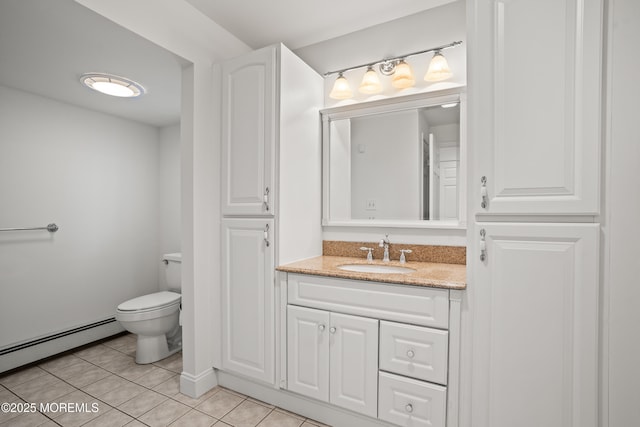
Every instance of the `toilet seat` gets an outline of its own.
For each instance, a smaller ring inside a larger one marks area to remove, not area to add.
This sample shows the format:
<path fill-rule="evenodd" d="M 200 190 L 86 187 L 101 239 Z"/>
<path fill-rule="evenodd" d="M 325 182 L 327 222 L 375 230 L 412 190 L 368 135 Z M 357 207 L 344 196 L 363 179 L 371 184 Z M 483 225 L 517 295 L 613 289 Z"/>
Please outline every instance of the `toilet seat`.
<path fill-rule="evenodd" d="M 144 320 L 166 316 L 178 311 L 180 307 L 181 295 L 177 293 L 168 291 L 164 291 L 141 296 L 124 302 L 117 307 L 116 314 L 116 319 L 126 321 Z"/>
<path fill-rule="evenodd" d="M 165 291 L 145 295 L 131 299 L 120 304 L 117 308 L 118 311 L 124 311 L 129 312 L 134 311 L 138 311 L 138 312 L 158 309 L 178 303 L 180 303 L 181 295 L 175 292 Z"/>

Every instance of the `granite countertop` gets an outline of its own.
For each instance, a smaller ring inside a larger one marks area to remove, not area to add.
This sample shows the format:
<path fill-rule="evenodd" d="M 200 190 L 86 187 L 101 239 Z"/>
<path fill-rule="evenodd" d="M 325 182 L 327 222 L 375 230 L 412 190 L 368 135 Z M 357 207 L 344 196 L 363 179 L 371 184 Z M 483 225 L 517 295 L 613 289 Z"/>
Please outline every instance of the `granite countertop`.
<path fill-rule="evenodd" d="M 364 280 L 380 282 L 461 290 L 466 288 L 466 265 L 409 261 L 403 265 L 396 261 L 384 262 L 377 260 L 370 262 L 362 258 L 335 256 L 320 256 L 314 258 L 303 260 L 277 267 L 278 271 L 293 273 L 306 274 L 360 280 Z M 405 273 L 367 273 L 342 270 L 336 267 L 347 264 L 367 264 L 399 266 L 413 268 L 415 272 Z"/>

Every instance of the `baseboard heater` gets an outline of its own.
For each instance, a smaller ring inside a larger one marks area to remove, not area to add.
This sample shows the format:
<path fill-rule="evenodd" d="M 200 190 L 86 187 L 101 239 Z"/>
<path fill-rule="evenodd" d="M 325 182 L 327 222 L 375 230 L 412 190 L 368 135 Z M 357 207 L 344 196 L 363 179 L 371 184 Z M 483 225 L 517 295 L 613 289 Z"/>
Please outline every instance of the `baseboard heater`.
<path fill-rule="evenodd" d="M 54 333 L 4 348 L 0 350 L 0 373 L 65 351 L 118 333 L 124 330 L 120 324 L 113 316 L 102 320 Z"/>

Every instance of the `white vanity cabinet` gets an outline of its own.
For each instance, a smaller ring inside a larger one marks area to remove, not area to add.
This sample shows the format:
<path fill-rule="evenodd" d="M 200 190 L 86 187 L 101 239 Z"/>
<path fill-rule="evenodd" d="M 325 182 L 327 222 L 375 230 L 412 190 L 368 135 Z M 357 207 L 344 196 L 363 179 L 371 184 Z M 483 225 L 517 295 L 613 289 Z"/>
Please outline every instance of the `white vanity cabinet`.
<path fill-rule="evenodd" d="M 222 65 L 222 160 L 222 215 L 246 215 L 251 216 L 274 215 L 274 203 L 275 191 L 274 187 L 277 101 L 276 92 L 276 47 L 267 47 L 228 61 Z"/>
<path fill-rule="evenodd" d="M 399 285 L 287 273 L 286 336 L 286 375 L 283 382 L 288 390 L 400 426 L 456 427 L 458 418 L 458 369 L 460 299 L 457 291 L 417 286 Z"/>
<path fill-rule="evenodd" d="M 604 0 L 471 0 L 467 3 L 469 38 L 469 127 L 470 186 L 468 201 L 469 324 L 469 345 L 463 354 L 472 370 L 464 389 L 470 390 L 463 413 L 464 423 L 476 427 L 597 427 L 599 406 L 598 316 L 600 224 L 594 223 L 600 210 L 600 176 L 602 144 L 602 92 L 603 12 Z"/>
<path fill-rule="evenodd" d="M 266 382 L 273 382 L 274 348 L 274 329 L 272 325 L 274 317 L 274 295 L 273 282 L 275 273 L 273 269 L 274 255 L 273 234 L 269 231 L 273 229 L 274 219 L 223 219 L 222 224 L 222 301 L 223 315 L 222 323 L 224 332 L 223 351 L 223 364 L 226 369 Z"/>
<path fill-rule="evenodd" d="M 253 380 L 273 385 L 276 380 L 276 308 L 275 265 L 320 255 L 322 250 L 321 226 L 317 218 L 321 208 L 321 157 L 319 111 L 323 101 L 323 79 L 312 69 L 282 44 L 261 49 L 223 63 L 219 69 L 220 115 L 222 143 L 221 178 L 221 254 L 222 262 L 220 311 L 221 315 L 221 366 L 222 370 Z"/>
<path fill-rule="evenodd" d="M 287 309 L 288 339 L 288 366 L 289 390 L 297 392 L 357 412 L 373 417 L 377 415 L 378 333 L 378 320 L 367 318 L 290 305 Z"/>
<path fill-rule="evenodd" d="M 486 247 L 485 261 L 478 263 L 474 272 L 475 294 L 474 337 L 473 349 L 474 373 L 473 392 L 478 402 L 473 414 L 474 426 L 483 427 L 537 426 L 562 427 L 596 427 L 598 400 L 598 252 L 599 224 L 530 224 L 478 223 L 485 233 Z"/>
<path fill-rule="evenodd" d="M 474 71 L 469 88 L 469 134 L 472 139 L 473 157 L 477 165 L 472 175 L 470 204 L 481 214 L 597 214 L 599 210 L 601 116 L 602 90 L 603 0 L 546 0 L 534 1 L 474 0 L 469 3 L 470 43 L 468 53 Z"/>

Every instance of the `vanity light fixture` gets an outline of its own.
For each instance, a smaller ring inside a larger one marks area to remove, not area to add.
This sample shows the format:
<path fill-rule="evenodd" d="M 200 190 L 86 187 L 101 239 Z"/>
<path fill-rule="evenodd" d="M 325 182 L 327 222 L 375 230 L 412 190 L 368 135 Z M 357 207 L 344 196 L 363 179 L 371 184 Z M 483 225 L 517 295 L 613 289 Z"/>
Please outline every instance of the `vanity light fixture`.
<path fill-rule="evenodd" d="M 130 98 L 133 97 L 139 97 L 145 93 L 144 87 L 138 83 L 126 78 L 118 76 L 102 73 L 87 73 L 82 75 L 80 79 L 81 83 L 90 88 L 101 93 L 113 96 Z"/>
<path fill-rule="evenodd" d="M 424 77 L 425 81 L 435 82 L 445 80 L 453 76 L 453 74 L 450 69 L 448 63 L 446 59 L 442 54 L 440 50 L 437 50 L 434 54 L 430 62 L 428 70 Z"/>
<path fill-rule="evenodd" d="M 370 63 L 359 65 L 325 73 L 325 77 L 334 74 L 339 74 L 329 95 L 330 98 L 341 100 L 351 98 L 353 94 L 344 75 L 348 71 L 360 68 L 367 67 L 366 71 L 358 90 L 362 93 L 369 94 L 381 93 L 382 89 L 379 77 L 373 67 L 378 64 L 380 73 L 386 76 L 392 76 L 392 86 L 398 89 L 408 88 L 415 84 L 412 67 L 404 60 L 408 57 L 430 52 L 434 52 L 427 72 L 424 78 L 427 81 L 432 82 L 445 80 L 453 76 L 446 60 L 442 53 L 443 50 L 455 47 L 463 43 L 461 41 L 456 41 L 449 44 L 403 55 L 398 57 L 385 59 Z"/>
<path fill-rule="evenodd" d="M 458 105 L 458 102 L 454 102 L 452 103 L 442 104 L 441 107 L 444 108 L 450 108 L 454 107 Z"/>
<path fill-rule="evenodd" d="M 415 80 L 411 66 L 403 59 L 396 64 L 392 79 L 392 86 L 396 88 L 401 89 L 411 87 L 415 85 Z"/>
<path fill-rule="evenodd" d="M 383 89 L 378 76 L 376 72 L 374 71 L 372 66 L 369 66 L 366 71 L 361 83 L 359 87 L 359 92 L 366 94 L 374 94 L 382 92 Z"/>
<path fill-rule="evenodd" d="M 349 86 L 347 81 L 342 72 L 340 72 L 335 82 L 332 90 L 329 96 L 333 99 L 347 99 L 352 97 L 353 93 Z"/>

